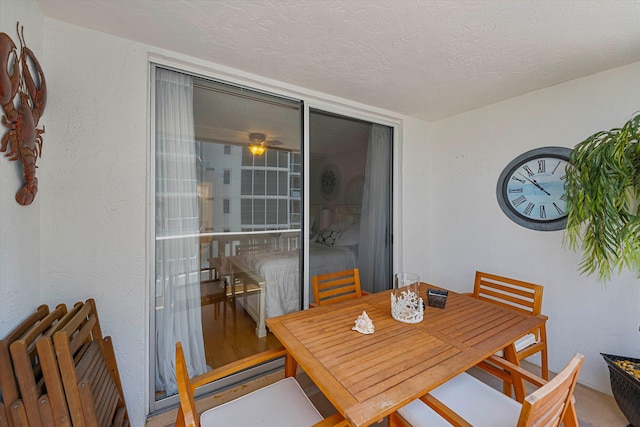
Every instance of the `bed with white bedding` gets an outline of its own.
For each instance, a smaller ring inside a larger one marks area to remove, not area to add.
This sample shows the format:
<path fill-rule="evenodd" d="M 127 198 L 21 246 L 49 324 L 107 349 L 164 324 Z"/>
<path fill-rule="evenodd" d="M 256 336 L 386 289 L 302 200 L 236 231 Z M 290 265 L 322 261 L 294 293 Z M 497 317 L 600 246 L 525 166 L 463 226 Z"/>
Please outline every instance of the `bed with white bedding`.
<path fill-rule="evenodd" d="M 264 319 L 300 310 L 300 255 L 299 250 L 240 255 L 229 257 L 230 266 L 232 271 L 231 284 L 238 278 L 240 282 L 257 284 L 261 291 L 248 295 L 244 292 L 242 301 L 245 306 L 245 310 L 253 317 L 257 324 L 256 332 L 259 337 L 266 336 L 266 328 L 264 324 Z M 359 232 L 359 224 L 348 223 L 343 222 L 332 227 L 335 233 L 325 233 L 326 236 L 335 236 L 328 239 L 316 238 L 309 245 L 309 277 L 322 274 L 354 268 L 357 264 L 357 236 Z M 322 230 L 317 236 L 323 235 Z"/>
<path fill-rule="evenodd" d="M 266 281 L 266 304 L 265 313 L 266 317 L 273 317 L 292 312 L 300 309 L 300 297 L 299 266 L 300 260 L 298 251 L 290 251 L 286 252 L 274 252 L 262 254 L 244 256 L 244 265 Z M 356 246 L 339 246 L 329 247 L 315 243 L 310 243 L 310 262 L 309 277 L 355 267 L 357 259 Z"/>

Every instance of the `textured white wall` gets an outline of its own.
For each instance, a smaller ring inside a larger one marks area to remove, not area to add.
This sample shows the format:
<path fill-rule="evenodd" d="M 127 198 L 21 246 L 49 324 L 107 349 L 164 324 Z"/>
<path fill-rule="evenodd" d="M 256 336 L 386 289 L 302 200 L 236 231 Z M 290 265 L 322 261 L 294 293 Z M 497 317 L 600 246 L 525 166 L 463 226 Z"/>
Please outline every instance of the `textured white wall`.
<path fill-rule="evenodd" d="M 0 152 L 0 338 L 4 336 L 37 308 L 40 300 L 40 238 L 41 232 L 40 219 L 42 190 L 36 197 L 33 203 L 28 206 L 19 205 L 15 200 L 15 194 L 23 186 L 24 178 L 21 160 L 11 161 Z M 20 49 L 16 27 L 17 21 L 24 27 L 24 33 L 27 45 L 35 54 L 42 66 L 43 58 L 43 16 L 35 2 L 1 1 L 0 6 L 0 32 L 6 33 Z M 49 134 L 44 133 L 44 156 L 54 144 L 49 141 Z M 43 167 L 41 159 L 36 163 L 42 167 L 36 171 L 41 183 Z M 48 123 L 48 109 L 38 126 Z M 0 124 L 0 137 L 4 135 L 7 128 Z"/>
<path fill-rule="evenodd" d="M 148 306 L 145 256 L 146 248 L 146 199 L 147 195 L 148 107 L 147 48 L 135 43 L 45 18 L 45 35 L 44 54 L 50 88 L 48 112 L 47 141 L 41 173 L 42 233 L 42 302 L 51 305 L 64 302 L 68 305 L 95 297 L 104 336 L 112 335 L 130 417 L 136 426 L 143 425 L 147 399 L 148 357 L 147 344 Z"/>
<path fill-rule="evenodd" d="M 405 223 L 405 268 L 436 284 L 460 291 L 471 291 L 476 270 L 488 271 L 544 285 L 543 312 L 549 316 L 548 327 L 550 367 L 555 371 L 561 369 L 574 353 L 579 352 L 586 356 L 579 382 L 609 392 L 608 372 L 599 352 L 636 356 L 640 353 L 640 282 L 632 273 L 625 272 L 607 285 L 596 283 L 595 278 L 578 275 L 577 270 L 580 254 L 562 248 L 563 232 L 535 232 L 516 225 L 503 214 L 496 201 L 496 183 L 501 172 L 511 159 L 530 149 L 546 146 L 572 147 L 595 132 L 621 126 L 640 106 L 640 62 L 525 95 L 435 123 L 429 148 L 419 145 L 405 144 L 404 159 L 433 159 L 429 173 L 421 179 L 430 182 L 430 196 L 414 200 L 413 191 L 419 184 L 412 176 L 407 180 L 404 209 Z M 422 224 L 423 211 L 432 212 L 427 231 Z M 430 260 L 426 266 L 422 259 Z"/>
<path fill-rule="evenodd" d="M 426 273 L 431 271 L 432 258 L 430 252 L 434 245 L 433 238 L 430 234 L 430 224 L 433 219 L 433 211 L 436 204 L 441 203 L 434 199 L 432 186 L 441 184 L 436 177 L 437 182 L 433 182 L 433 164 L 439 161 L 439 157 L 434 151 L 433 137 L 431 129 L 432 125 L 420 120 L 412 119 L 405 119 L 400 137 L 401 151 L 401 163 L 398 167 L 396 181 L 401 180 L 399 189 L 403 201 L 396 218 L 401 222 L 394 224 L 399 229 L 394 239 L 394 244 L 401 246 L 400 251 L 401 255 L 398 266 L 397 271 L 406 271 L 419 274 L 422 281 L 428 280 L 430 276 Z"/>

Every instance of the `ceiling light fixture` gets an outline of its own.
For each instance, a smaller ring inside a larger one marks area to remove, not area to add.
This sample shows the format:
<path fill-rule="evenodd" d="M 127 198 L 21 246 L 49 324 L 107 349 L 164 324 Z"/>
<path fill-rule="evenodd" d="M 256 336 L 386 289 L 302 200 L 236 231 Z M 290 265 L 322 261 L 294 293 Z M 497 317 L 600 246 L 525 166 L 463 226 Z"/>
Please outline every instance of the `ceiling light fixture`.
<path fill-rule="evenodd" d="M 264 146 L 262 145 L 253 145 L 253 144 L 248 146 L 249 151 L 254 155 L 260 155 L 264 154 L 265 150 L 266 150 Z"/>
<path fill-rule="evenodd" d="M 254 155 L 261 155 L 265 153 L 266 148 L 264 144 L 266 140 L 266 135 L 262 133 L 250 133 L 249 138 L 252 144 L 248 146 L 249 151 Z"/>

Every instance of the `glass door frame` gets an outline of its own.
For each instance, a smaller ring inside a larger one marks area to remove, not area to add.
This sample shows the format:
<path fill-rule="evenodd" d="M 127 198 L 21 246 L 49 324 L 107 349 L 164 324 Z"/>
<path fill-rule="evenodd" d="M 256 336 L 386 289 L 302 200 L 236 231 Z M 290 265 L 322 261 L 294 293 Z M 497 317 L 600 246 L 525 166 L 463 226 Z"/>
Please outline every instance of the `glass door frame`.
<path fill-rule="evenodd" d="M 301 205 L 303 212 L 301 238 L 302 263 L 301 276 L 301 309 L 309 308 L 309 298 L 310 282 L 306 273 L 309 269 L 309 239 L 304 237 L 309 235 L 310 187 L 310 178 L 308 174 L 310 164 L 309 145 L 309 119 L 310 109 L 318 110 L 392 127 L 393 140 L 392 153 L 392 170 L 393 182 L 392 191 L 392 263 L 393 271 L 398 271 L 402 258 L 402 248 L 396 236 L 401 236 L 402 224 L 400 209 L 402 204 L 401 143 L 402 120 L 398 117 L 376 111 L 373 107 L 363 106 L 350 107 L 343 102 L 324 100 L 316 95 L 310 95 L 304 92 L 289 88 L 283 83 L 281 87 L 263 83 L 258 79 L 253 79 L 198 66 L 158 55 L 151 55 L 148 62 L 149 88 L 149 128 L 147 198 L 147 293 L 149 297 L 147 308 L 149 346 L 145 378 L 148 385 L 149 416 L 176 406 L 179 400 L 177 394 L 160 400 L 155 400 L 155 302 L 154 298 L 155 280 L 155 230 L 154 226 L 155 204 L 155 98 L 156 68 L 160 67 L 170 69 L 197 77 L 245 87 L 249 89 L 279 97 L 300 101 L 302 105 L 302 141 L 301 152 L 303 160 L 302 169 L 302 201 Z M 259 371 L 247 371 L 219 381 L 196 394 L 209 393 L 278 369 L 284 364 L 281 360 L 263 365 Z"/>

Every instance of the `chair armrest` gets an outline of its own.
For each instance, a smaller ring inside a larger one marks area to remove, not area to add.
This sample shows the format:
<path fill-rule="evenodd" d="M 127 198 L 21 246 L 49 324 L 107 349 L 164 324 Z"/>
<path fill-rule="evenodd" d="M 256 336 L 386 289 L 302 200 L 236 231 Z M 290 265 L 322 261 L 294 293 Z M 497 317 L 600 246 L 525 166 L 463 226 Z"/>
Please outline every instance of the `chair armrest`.
<path fill-rule="evenodd" d="M 474 427 L 463 418 L 440 401 L 431 395 L 427 394 L 419 399 L 423 402 L 448 422 L 454 426 L 461 427 Z"/>
<path fill-rule="evenodd" d="M 275 349 L 269 350 L 241 359 L 237 361 L 204 373 L 193 378 L 191 382 L 193 388 L 196 389 L 196 388 L 246 369 L 257 365 L 263 363 L 286 356 L 288 354 L 284 347 L 280 347 Z"/>
<path fill-rule="evenodd" d="M 479 363 L 477 367 L 502 380 L 513 385 L 515 393 L 515 400 L 522 403 L 527 394 L 524 380 L 538 387 L 547 384 L 545 380 L 498 356 L 493 355 L 484 361 Z"/>
<path fill-rule="evenodd" d="M 506 370 L 512 374 L 519 377 L 538 387 L 545 385 L 547 381 L 528 371 L 498 356 L 492 355 L 486 360 L 493 364 L 498 366 Z"/>

